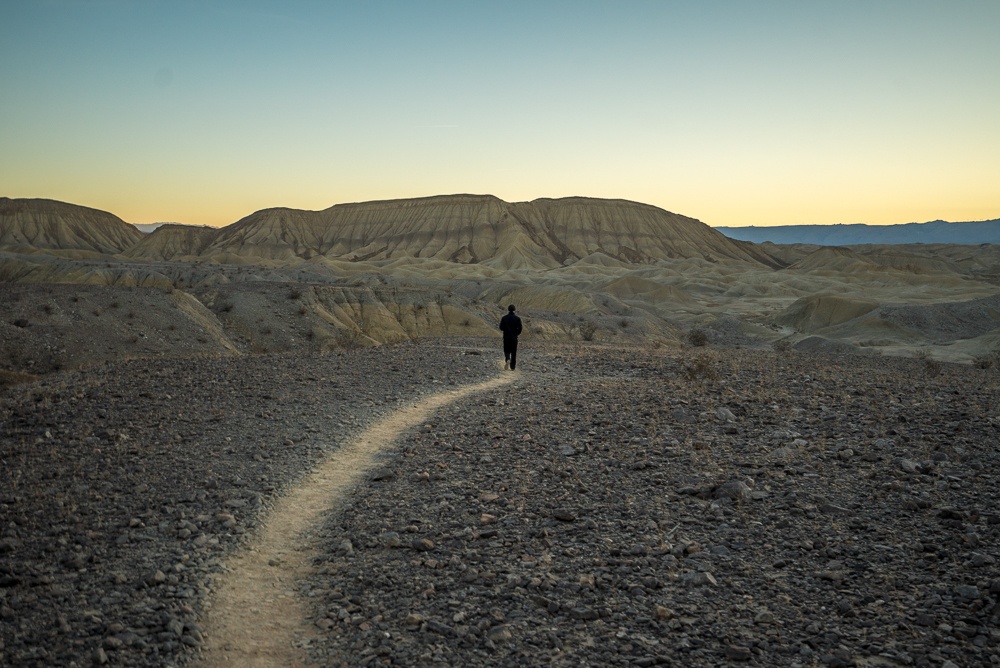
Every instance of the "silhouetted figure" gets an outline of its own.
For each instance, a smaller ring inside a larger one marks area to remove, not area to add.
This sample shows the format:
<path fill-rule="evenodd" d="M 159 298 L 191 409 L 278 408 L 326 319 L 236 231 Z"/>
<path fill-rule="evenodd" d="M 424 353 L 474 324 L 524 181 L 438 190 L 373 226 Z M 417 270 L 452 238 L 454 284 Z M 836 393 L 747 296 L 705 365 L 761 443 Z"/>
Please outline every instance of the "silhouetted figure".
<path fill-rule="evenodd" d="M 499 324 L 499 328 L 503 333 L 503 348 L 505 359 L 505 369 L 515 370 L 516 366 L 516 356 L 518 341 L 518 337 L 522 330 L 522 325 L 521 320 L 515 313 L 515 307 L 513 304 L 508 306 L 508 313 L 502 317 Z"/>

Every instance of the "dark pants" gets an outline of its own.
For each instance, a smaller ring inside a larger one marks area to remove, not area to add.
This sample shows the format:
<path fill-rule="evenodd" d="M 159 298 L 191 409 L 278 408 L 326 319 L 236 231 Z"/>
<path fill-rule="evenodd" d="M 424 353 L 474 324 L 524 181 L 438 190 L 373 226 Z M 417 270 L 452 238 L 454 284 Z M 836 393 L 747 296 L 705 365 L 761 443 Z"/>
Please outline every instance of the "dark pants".
<path fill-rule="evenodd" d="M 509 337 L 504 337 L 503 342 L 503 347 L 505 360 L 509 361 L 510 369 L 514 370 L 516 366 L 516 356 L 518 341 L 517 337 L 507 338 Z"/>

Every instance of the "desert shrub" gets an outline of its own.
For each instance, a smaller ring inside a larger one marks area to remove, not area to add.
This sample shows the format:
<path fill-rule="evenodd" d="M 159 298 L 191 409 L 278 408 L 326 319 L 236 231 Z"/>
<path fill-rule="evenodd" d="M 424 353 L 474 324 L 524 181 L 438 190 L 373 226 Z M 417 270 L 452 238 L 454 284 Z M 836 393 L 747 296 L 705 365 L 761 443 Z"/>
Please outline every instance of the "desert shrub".
<path fill-rule="evenodd" d="M 471 326 L 471 320 L 467 318 L 463 320 L 462 324 L 464 327 L 468 327 Z"/>
<path fill-rule="evenodd" d="M 922 361 L 926 372 L 931 376 L 936 376 L 942 371 L 942 363 L 932 357 L 926 349 L 919 349 L 914 355 L 915 359 Z"/>
<path fill-rule="evenodd" d="M 300 299 L 303 295 L 302 289 L 297 288 L 293 288 L 288 295 L 288 299 L 292 300 L 296 300 Z"/>
<path fill-rule="evenodd" d="M 594 340 L 597 328 L 592 322 L 584 322 L 579 325 L 579 332 L 584 341 L 592 341 Z"/>
<path fill-rule="evenodd" d="M 51 304 L 47 303 L 41 306 L 41 310 L 45 312 L 47 314 L 52 314 L 54 310 L 54 308 Z"/>
<path fill-rule="evenodd" d="M 990 369 L 994 364 L 996 358 L 992 355 L 981 355 L 973 358 L 973 363 L 977 368 L 984 369 Z"/>
<path fill-rule="evenodd" d="M 773 349 L 778 352 L 788 352 L 792 350 L 792 346 L 790 342 L 786 339 L 780 339 L 782 340 L 775 341 L 772 345 Z"/>
<path fill-rule="evenodd" d="M 624 329 L 628 327 L 629 323 L 627 319 L 623 318 L 622 318 L 619 323 L 620 327 Z"/>
<path fill-rule="evenodd" d="M 687 340 L 690 345 L 697 347 L 702 347 L 708 344 L 708 335 L 702 328 L 696 328 L 689 331 L 687 335 Z"/>
<path fill-rule="evenodd" d="M 114 309 L 116 309 L 120 307 L 120 303 L 118 301 L 114 301 L 109 304 L 109 308 Z"/>
<path fill-rule="evenodd" d="M 711 379 L 716 377 L 716 373 L 712 363 L 712 359 L 707 355 L 701 354 L 688 361 L 684 367 L 684 376 L 690 381 Z"/>
<path fill-rule="evenodd" d="M 308 309 L 305 305 L 301 305 L 298 311 L 299 315 L 304 316 L 308 313 Z"/>
<path fill-rule="evenodd" d="M 233 302 L 226 302 L 221 304 L 219 308 L 219 312 L 229 312 L 233 310 L 234 306 Z"/>
<path fill-rule="evenodd" d="M 4 370 L 0 370 L 0 388 L 33 381 L 37 379 L 37 376 L 30 374 L 21 372 Z"/>
<path fill-rule="evenodd" d="M 22 318 L 20 318 L 13 321 L 13 326 L 20 328 L 27 328 L 30 324 L 29 320 Z"/>

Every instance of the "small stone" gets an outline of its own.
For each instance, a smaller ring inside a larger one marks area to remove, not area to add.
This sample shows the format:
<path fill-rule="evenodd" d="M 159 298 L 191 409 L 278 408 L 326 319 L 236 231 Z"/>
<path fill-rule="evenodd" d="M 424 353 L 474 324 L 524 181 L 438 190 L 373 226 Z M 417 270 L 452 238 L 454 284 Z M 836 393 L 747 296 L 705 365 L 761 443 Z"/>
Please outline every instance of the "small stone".
<path fill-rule="evenodd" d="M 166 627 L 167 631 L 179 637 L 183 635 L 184 629 L 183 623 L 179 620 L 175 618 L 172 618 L 167 622 Z"/>
<path fill-rule="evenodd" d="M 776 620 L 774 614 L 769 611 L 764 610 L 766 611 L 762 611 L 755 616 L 754 620 L 755 624 L 768 625 L 774 624 Z"/>
<path fill-rule="evenodd" d="M 723 407 L 718 407 L 716 410 L 716 414 L 720 421 L 725 422 L 732 422 L 736 421 L 736 417 L 729 408 Z"/>
<path fill-rule="evenodd" d="M 567 509 L 558 509 L 554 511 L 552 516 L 556 519 L 560 521 L 567 522 L 572 522 L 576 520 L 576 515 L 572 512 Z"/>
<path fill-rule="evenodd" d="M 429 539 L 424 538 L 422 539 L 414 539 L 411 543 L 412 549 L 419 551 L 429 551 L 434 549 L 435 545 L 433 541 Z"/>
<path fill-rule="evenodd" d="M 725 654 L 727 659 L 735 661 L 749 661 L 752 657 L 751 651 L 748 647 L 742 646 L 728 645 Z"/>
<path fill-rule="evenodd" d="M 108 656 L 103 648 L 98 648 L 93 652 L 92 659 L 94 665 L 102 665 L 107 664 L 108 660 Z"/>
<path fill-rule="evenodd" d="M 971 585 L 959 585 L 954 588 L 955 594 L 959 597 L 966 600 L 970 600 L 979 598 L 980 594 L 978 587 Z"/>
<path fill-rule="evenodd" d="M 415 626 L 420 624 L 423 622 L 423 618 L 420 614 L 414 613 L 409 613 L 404 620 L 404 624 L 408 626 Z"/>
<path fill-rule="evenodd" d="M 713 585 L 717 584 L 716 578 L 709 572 L 697 572 L 693 573 L 685 573 L 680 576 L 680 579 L 682 583 L 692 586 Z"/>
<path fill-rule="evenodd" d="M 509 625 L 503 624 L 490 628 L 487 634 L 489 639 L 495 642 L 504 642 L 512 640 L 513 638 Z"/>
<path fill-rule="evenodd" d="M 454 631 L 451 627 L 435 620 L 428 620 L 427 625 L 427 630 L 442 635 L 453 635 Z"/>
<path fill-rule="evenodd" d="M 482 513 L 480 517 L 480 524 L 485 525 L 489 525 L 493 524 L 497 521 L 497 517 L 494 515 L 486 513 Z"/>
<path fill-rule="evenodd" d="M 386 547 L 393 548 L 399 547 L 402 544 L 400 536 L 397 532 L 390 531 L 382 534 L 381 539 L 382 544 Z"/>
<path fill-rule="evenodd" d="M 752 491 L 746 483 L 738 480 L 732 480 L 716 487 L 712 494 L 715 499 L 728 498 L 737 501 L 744 502 L 752 500 Z"/>
<path fill-rule="evenodd" d="M 667 620 L 672 619 L 675 615 L 674 611 L 671 609 L 663 606 L 657 605 L 655 609 L 657 619 L 662 620 Z"/>

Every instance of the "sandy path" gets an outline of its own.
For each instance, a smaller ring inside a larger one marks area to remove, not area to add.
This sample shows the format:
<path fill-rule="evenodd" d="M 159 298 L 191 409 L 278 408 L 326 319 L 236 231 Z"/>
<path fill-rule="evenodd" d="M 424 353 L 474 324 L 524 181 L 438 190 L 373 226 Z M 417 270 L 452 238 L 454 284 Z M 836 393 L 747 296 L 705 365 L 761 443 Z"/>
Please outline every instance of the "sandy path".
<path fill-rule="evenodd" d="M 309 573 L 316 550 L 313 536 L 307 532 L 319 525 L 323 514 L 334 507 L 375 464 L 375 454 L 390 444 L 404 431 L 424 421 L 436 410 L 473 393 L 498 387 L 515 379 L 514 373 L 499 378 L 430 396 L 379 421 L 313 471 L 293 490 L 278 501 L 267 519 L 257 540 L 229 560 L 225 574 L 218 580 L 207 622 L 202 666 L 307 666 L 307 654 L 303 647 L 315 634 L 315 628 L 308 623 L 309 607 L 298 595 L 297 586 Z"/>

